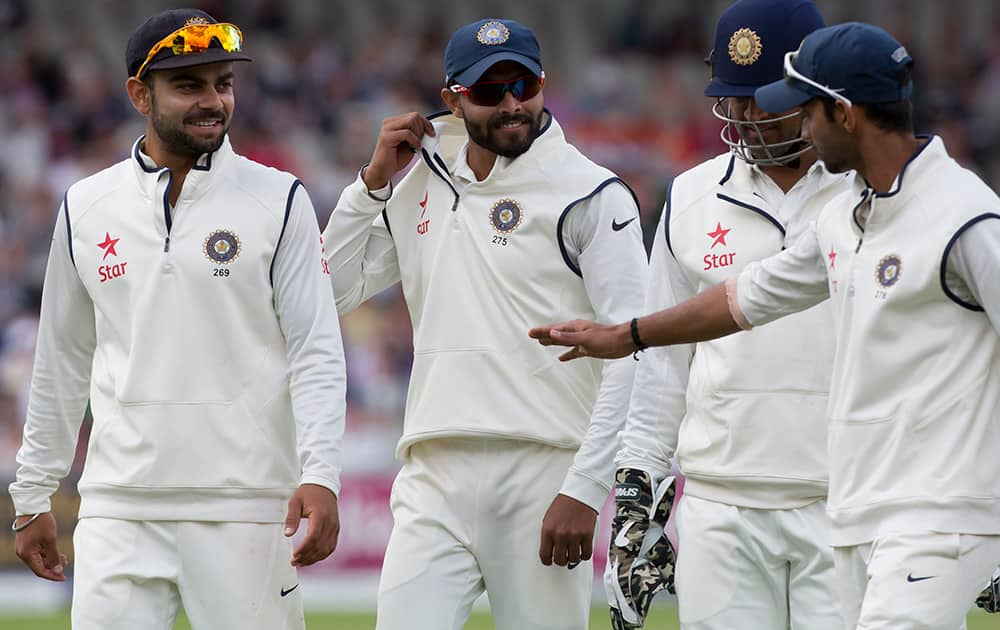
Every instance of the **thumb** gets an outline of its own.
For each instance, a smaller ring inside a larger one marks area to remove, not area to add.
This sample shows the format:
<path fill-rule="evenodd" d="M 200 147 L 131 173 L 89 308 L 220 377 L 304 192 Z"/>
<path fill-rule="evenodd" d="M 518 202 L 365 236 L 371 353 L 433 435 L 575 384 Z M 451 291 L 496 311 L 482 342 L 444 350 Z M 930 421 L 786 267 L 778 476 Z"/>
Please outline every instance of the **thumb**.
<path fill-rule="evenodd" d="M 284 536 L 288 537 L 294 535 L 298 529 L 302 515 L 303 505 L 301 498 L 296 494 L 288 501 L 288 509 L 285 520 Z"/>
<path fill-rule="evenodd" d="M 57 574 L 62 574 L 64 569 L 65 559 L 65 555 L 59 553 L 54 537 L 52 540 L 44 539 L 40 545 L 40 552 L 42 559 L 43 566 Z"/>

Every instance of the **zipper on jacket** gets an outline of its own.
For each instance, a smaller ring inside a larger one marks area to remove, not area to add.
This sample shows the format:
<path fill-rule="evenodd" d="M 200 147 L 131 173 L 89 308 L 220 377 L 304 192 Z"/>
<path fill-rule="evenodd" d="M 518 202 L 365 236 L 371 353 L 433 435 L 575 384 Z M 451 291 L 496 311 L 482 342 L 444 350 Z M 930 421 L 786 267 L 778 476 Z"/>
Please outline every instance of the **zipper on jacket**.
<path fill-rule="evenodd" d="M 865 229 L 858 219 L 858 211 L 863 204 L 870 199 L 870 190 L 867 189 L 862 192 L 861 200 L 852 210 L 852 218 L 859 231 L 859 238 L 854 253 L 858 254 L 862 245 Z M 868 217 L 865 223 L 869 220 L 874 209 L 873 206 L 869 210 Z M 875 197 L 871 197 L 871 201 L 872 203 Z"/>
<path fill-rule="evenodd" d="M 170 234 L 172 226 L 172 219 L 170 211 L 169 198 L 169 194 L 172 184 L 172 172 L 167 169 L 168 177 L 167 184 L 163 196 L 163 205 L 166 233 L 163 251 L 165 253 L 169 252 L 170 238 Z"/>
<path fill-rule="evenodd" d="M 455 198 L 452 205 L 451 210 L 453 212 L 457 211 L 460 195 L 448 177 L 447 177 L 440 172 L 435 162 L 428 153 L 426 149 L 421 149 L 422 156 L 425 162 L 434 174 L 436 175 L 446 183 L 452 191 Z M 437 158 L 439 164 L 444 168 L 443 161 L 439 156 L 435 154 L 434 158 Z M 444 172 L 447 172 L 446 167 Z"/>

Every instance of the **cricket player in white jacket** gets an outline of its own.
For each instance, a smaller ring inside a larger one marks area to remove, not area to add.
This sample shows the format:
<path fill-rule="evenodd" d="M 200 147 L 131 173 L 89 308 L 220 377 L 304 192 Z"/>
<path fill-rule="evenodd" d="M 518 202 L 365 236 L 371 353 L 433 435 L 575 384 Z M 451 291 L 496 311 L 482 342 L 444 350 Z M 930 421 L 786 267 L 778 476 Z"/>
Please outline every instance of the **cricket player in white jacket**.
<path fill-rule="evenodd" d="M 668 475 L 673 457 L 686 479 L 683 496 L 675 507 L 680 552 L 674 574 L 681 626 L 686 630 L 728 630 L 733 628 L 835 630 L 842 626 L 836 598 L 827 514 L 826 407 L 833 356 L 832 313 L 828 305 L 821 305 L 749 334 L 691 345 L 651 349 L 640 356 L 621 452 L 617 455 L 617 516 L 613 524 L 606 584 L 615 628 L 640 627 L 656 586 L 669 588 L 670 562 L 661 563 L 659 575 L 635 576 L 648 570 L 638 552 L 649 528 L 632 516 L 652 513 L 656 486 L 674 481 Z M 825 203 L 848 188 L 847 176 L 830 174 L 801 137 L 801 108 L 795 107 L 775 115 L 761 111 L 752 97 L 755 89 L 782 77 L 784 53 L 795 50 L 804 37 L 825 24 L 811 0 L 739 0 L 719 16 L 710 60 L 713 75 L 704 93 L 716 99 L 712 112 L 724 122 L 722 137 L 732 149 L 674 178 L 652 249 L 646 309 L 652 311 L 672 306 L 736 273 L 754 261 L 777 254 L 809 230 Z M 624 491 L 635 485 L 649 490 L 637 493 Z M 658 509 L 669 515 L 669 504 Z"/>
<path fill-rule="evenodd" d="M 503 630 L 576 630 L 587 626 L 593 575 L 591 556 L 597 513 L 610 491 L 617 434 L 623 425 L 635 362 L 586 361 L 563 371 L 552 352 L 524 338 L 531 322 L 574 312 L 607 322 L 640 305 L 647 265 L 635 197 L 621 179 L 577 152 L 543 104 L 543 76 L 538 42 L 529 28 L 511 20 L 487 19 L 463 26 L 454 33 L 445 52 L 446 85 L 441 94 L 450 114 L 427 119 L 414 112 L 385 120 L 370 163 L 343 193 L 324 234 L 338 307 L 344 312 L 400 281 L 414 328 L 414 362 L 398 456 L 405 462 L 391 494 L 394 524 L 379 584 L 377 629 L 460 630 L 475 599 L 487 589 L 496 628 Z M 415 157 L 417 163 L 396 187 L 389 179 Z"/>
<path fill-rule="evenodd" d="M 768 112 L 803 106 L 804 131 L 831 172 L 856 171 L 853 189 L 832 199 L 822 211 L 814 228 L 781 254 L 750 265 L 742 273 L 676 307 L 618 326 L 596 326 L 586 322 L 536 328 L 531 334 L 545 343 L 575 346 L 562 358 L 622 356 L 634 350 L 633 329 L 643 344 L 664 345 L 704 340 L 763 324 L 829 299 L 833 311 L 836 348 L 828 410 L 830 479 L 829 499 L 836 580 L 846 629 L 875 630 L 959 629 L 974 600 L 989 608 L 996 599 L 991 590 L 980 595 L 1000 559 L 1000 431 L 1000 199 L 979 178 L 949 157 L 940 138 L 914 135 L 910 111 L 912 60 L 905 47 L 883 30 L 867 24 L 849 23 L 817 30 L 785 58 L 785 78 L 755 91 L 756 103 Z"/>
<path fill-rule="evenodd" d="M 245 61 L 240 30 L 197 10 L 177 9 L 154 15 L 131 34 L 126 51 L 128 99 L 146 119 L 146 131 L 125 160 L 71 186 L 59 211 L 44 284 L 38 345 L 17 475 L 9 490 L 16 509 L 17 553 L 39 577 L 60 581 L 65 577 L 66 559 L 58 548 L 49 498 L 70 468 L 88 399 L 94 420 L 80 490 L 80 518 L 74 533 L 73 627 L 78 630 L 169 630 L 181 603 L 196 630 L 303 629 L 304 621 L 296 567 L 313 563 L 333 552 L 339 530 L 337 499 L 345 405 L 345 372 L 338 320 L 330 293 L 314 210 L 301 184 L 292 175 L 258 165 L 233 152 L 226 133 L 234 110 L 233 61 Z M 296 550 L 290 541 L 304 516 L 309 530 Z"/>

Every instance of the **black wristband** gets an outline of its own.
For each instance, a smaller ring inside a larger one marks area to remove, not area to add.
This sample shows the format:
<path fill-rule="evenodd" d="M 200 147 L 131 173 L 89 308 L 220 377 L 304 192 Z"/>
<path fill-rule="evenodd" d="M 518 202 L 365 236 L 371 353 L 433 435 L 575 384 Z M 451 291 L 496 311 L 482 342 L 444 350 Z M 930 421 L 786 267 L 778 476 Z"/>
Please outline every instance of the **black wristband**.
<path fill-rule="evenodd" d="M 638 360 L 637 354 L 642 351 L 648 348 L 648 347 L 640 338 L 638 330 L 638 318 L 633 318 L 630 322 L 630 331 L 633 342 L 636 347 L 633 357 Z"/>
<path fill-rule="evenodd" d="M 365 163 L 360 170 L 359 175 L 364 185 L 365 185 L 366 193 L 370 198 L 376 201 L 385 203 L 392 197 L 393 191 L 393 185 L 391 179 L 388 184 L 389 190 L 388 194 L 385 198 L 381 198 L 372 193 L 364 182 L 364 176 L 369 164 Z"/>

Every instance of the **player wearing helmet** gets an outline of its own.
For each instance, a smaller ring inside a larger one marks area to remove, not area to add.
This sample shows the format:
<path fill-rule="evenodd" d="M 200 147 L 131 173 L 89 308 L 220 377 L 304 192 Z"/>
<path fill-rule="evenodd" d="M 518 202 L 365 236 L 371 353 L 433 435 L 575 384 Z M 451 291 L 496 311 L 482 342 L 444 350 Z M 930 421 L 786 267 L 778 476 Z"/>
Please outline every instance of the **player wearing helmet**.
<path fill-rule="evenodd" d="M 617 514 L 613 526 L 606 583 L 616 629 L 641 627 L 651 597 L 676 582 L 681 627 L 686 630 L 840 628 L 825 510 L 827 483 L 825 410 L 833 353 L 832 338 L 815 331 L 831 331 L 831 314 L 824 306 L 739 337 L 693 345 L 651 349 L 641 355 L 621 451 L 617 457 Z M 710 60 L 713 76 L 704 94 L 717 99 L 712 110 L 724 124 L 721 136 L 732 149 L 679 175 L 671 185 L 651 254 L 647 312 L 669 307 L 739 272 L 744 266 L 780 251 L 806 231 L 825 203 L 845 188 L 845 177 L 829 174 L 801 134 L 801 109 L 765 114 L 753 100 L 754 89 L 781 77 L 784 52 L 796 49 L 805 35 L 823 26 L 823 18 L 809 0 L 739 0 L 720 16 Z M 673 458 L 687 481 L 676 507 L 680 553 L 674 577 L 673 554 L 664 552 L 661 531 L 673 494 L 669 472 Z"/>

